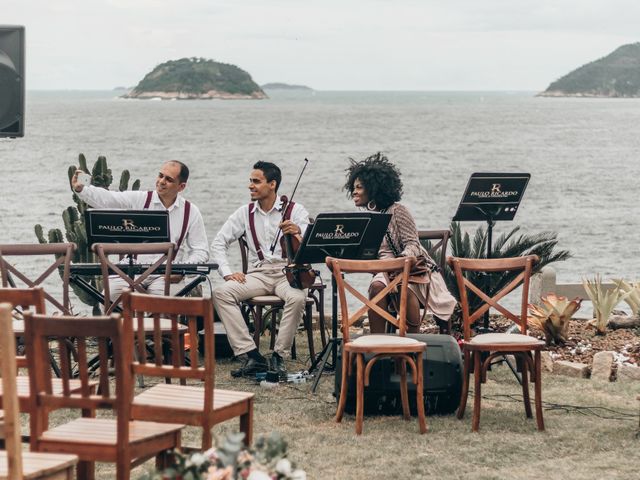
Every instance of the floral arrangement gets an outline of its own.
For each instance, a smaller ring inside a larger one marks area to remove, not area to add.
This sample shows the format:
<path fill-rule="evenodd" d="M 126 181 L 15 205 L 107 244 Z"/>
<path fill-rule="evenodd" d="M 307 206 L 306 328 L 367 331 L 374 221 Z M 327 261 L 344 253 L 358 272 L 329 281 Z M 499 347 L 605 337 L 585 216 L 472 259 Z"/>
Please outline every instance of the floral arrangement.
<path fill-rule="evenodd" d="M 188 454 L 174 452 L 175 464 L 161 472 L 153 473 L 143 478 L 147 480 L 275 480 L 306 480 L 306 474 L 304 470 L 296 469 L 294 464 L 287 458 L 287 443 L 278 432 L 273 432 L 270 436 L 257 438 L 253 449 L 245 448 L 243 443 L 244 433 L 229 434 L 221 441 L 220 445 L 207 451 Z"/>

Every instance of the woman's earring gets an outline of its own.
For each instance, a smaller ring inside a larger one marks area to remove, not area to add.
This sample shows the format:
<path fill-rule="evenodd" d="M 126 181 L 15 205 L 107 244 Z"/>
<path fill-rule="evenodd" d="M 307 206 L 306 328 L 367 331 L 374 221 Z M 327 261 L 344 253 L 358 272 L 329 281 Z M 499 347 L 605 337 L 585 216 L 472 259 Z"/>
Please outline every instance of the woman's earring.
<path fill-rule="evenodd" d="M 367 203 L 367 209 L 371 211 L 376 210 L 376 203 L 372 200 Z"/>

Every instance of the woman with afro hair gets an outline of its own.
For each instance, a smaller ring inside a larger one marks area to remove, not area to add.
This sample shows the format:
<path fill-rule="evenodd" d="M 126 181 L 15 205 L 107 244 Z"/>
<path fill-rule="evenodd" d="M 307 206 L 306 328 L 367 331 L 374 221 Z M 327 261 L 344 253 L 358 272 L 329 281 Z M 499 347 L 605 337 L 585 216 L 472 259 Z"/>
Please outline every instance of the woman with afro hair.
<path fill-rule="evenodd" d="M 456 300 L 447 289 L 443 277 L 438 271 L 437 265 L 430 257 L 419 241 L 417 228 L 413 217 L 407 208 L 399 202 L 403 194 L 400 170 L 383 154 L 379 152 L 360 161 L 351 160 L 351 164 L 347 171 L 347 180 L 344 186 L 357 207 L 376 212 L 387 213 L 392 215 L 388 229 L 382 242 L 378 254 L 380 259 L 408 256 L 423 257 L 431 270 L 420 278 L 414 278 L 409 285 L 410 294 L 407 303 L 407 331 L 411 333 L 419 332 L 421 321 L 420 308 L 429 309 L 438 320 L 447 321 L 451 315 L 456 304 Z M 380 272 L 374 276 L 369 287 L 369 298 L 374 298 L 388 283 L 388 277 Z M 372 333 L 384 333 L 386 329 L 386 320 L 378 314 L 369 310 L 369 325 Z M 378 302 L 379 306 L 387 310 L 392 299 L 388 297 Z"/>

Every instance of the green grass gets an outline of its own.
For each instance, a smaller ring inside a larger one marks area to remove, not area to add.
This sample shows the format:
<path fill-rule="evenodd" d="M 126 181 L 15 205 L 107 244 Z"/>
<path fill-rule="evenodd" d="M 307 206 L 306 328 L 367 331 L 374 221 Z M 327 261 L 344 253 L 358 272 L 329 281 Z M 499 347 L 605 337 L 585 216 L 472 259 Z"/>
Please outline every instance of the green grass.
<path fill-rule="evenodd" d="M 525 419 L 521 396 L 521 389 L 508 368 L 500 366 L 493 369 L 482 391 L 483 396 L 480 432 L 472 434 L 470 420 L 473 401 L 470 397 L 465 418 L 459 421 L 454 415 L 427 417 L 428 433 L 420 436 L 415 418 L 407 422 L 396 416 L 365 416 L 363 436 L 354 434 L 354 417 L 347 414 L 340 425 L 334 422 L 333 375 L 323 375 L 316 394 L 311 393 L 311 384 L 281 385 L 274 389 L 264 389 L 249 380 L 231 378 L 229 372 L 238 363 L 222 358 L 217 365 L 217 387 L 250 391 L 256 393 L 254 427 L 256 436 L 278 430 L 289 443 L 289 458 L 308 473 L 308 479 L 372 479 L 385 478 L 488 479 L 619 479 L 639 478 L 640 442 L 637 438 L 640 384 L 606 383 L 543 374 L 543 399 L 545 403 L 545 432 L 537 432 L 534 419 Z M 183 445 L 197 445 L 200 437 L 197 429 L 187 428 L 183 434 Z M 214 427 L 217 436 L 237 430 L 238 422 L 234 420 Z M 113 465 L 98 465 L 97 479 L 110 479 L 114 477 Z M 154 465 L 152 460 L 132 471 L 132 478 L 137 478 Z M 289 371 L 304 369 L 302 362 L 288 361 Z M 298 335 L 300 351 L 306 346 L 304 336 Z M 576 407 L 601 407 L 593 410 L 577 409 Z M 263 350 L 268 349 L 264 339 Z"/>

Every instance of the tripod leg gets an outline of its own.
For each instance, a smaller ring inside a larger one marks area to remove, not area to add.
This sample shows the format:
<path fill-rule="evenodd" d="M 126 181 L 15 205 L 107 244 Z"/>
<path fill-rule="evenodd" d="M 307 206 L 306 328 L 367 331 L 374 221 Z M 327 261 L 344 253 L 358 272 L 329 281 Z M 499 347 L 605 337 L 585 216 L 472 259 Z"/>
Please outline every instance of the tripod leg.
<path fill-rule="evenodd" d="M 312 392 L 315 393 L 319 382 L 323 372 L 324 372 L 329 356 L 332 351 L 332 346 L 336 339 L 331 339 L 327 344 L 321 353 L 316 360 L 320 362 L 320 366 L 318 369 L 316 377 L 312 388 Z M 316 366 L 312 365 L 309 371 L 314 371 L 315 367 Z"/>

